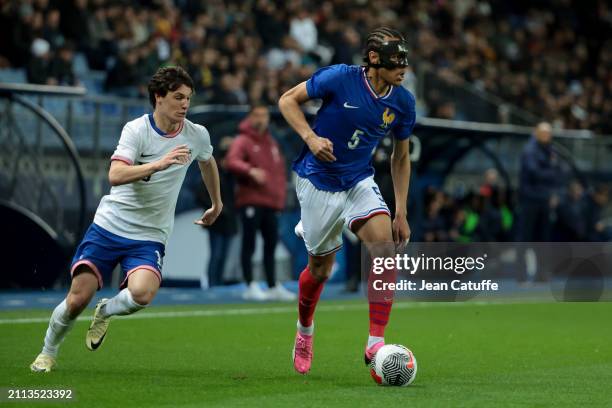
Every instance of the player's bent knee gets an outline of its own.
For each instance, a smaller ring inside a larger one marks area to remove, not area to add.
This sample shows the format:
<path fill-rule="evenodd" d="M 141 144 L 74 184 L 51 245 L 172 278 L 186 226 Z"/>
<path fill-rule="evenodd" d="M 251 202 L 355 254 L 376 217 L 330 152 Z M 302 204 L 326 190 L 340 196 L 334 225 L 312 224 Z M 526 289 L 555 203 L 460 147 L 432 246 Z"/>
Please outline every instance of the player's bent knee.
<path fill-rule="evenodd" d="M 324 280 L 328 278 L 331 273 L 334 262 L 334 254 L 330 254 L 330 255 L 318 257 L 316 256 L 310 256 L 309 263 L 310 272 L 314 278 L 320 280 Z"/>
<path fill-rule="evenodd" d="M 94 295 L 98 287 L 98 282 L 97 278 L 93 272 L 87 268 L 82 268 L 74 272 L 77 273 L 74 277 L 68 294 L 66 299 L 66 303 L 69 314 L 73 317 L 77 316 L 87 307 Z"/>
<path fill-rule="evenodd" d="M 313 257 L 310 262 L 311 268 L 311 269 L 316 270 L 318 270 L 324 267 L 326 263 L 319 258 L 317 258 Z"/>
<path fill-rule="evenodd" d="M 66 299 L 66 305 L 69 313 L 71 317 L 77 316 L 87 307 L 91 300 L 94 294 L 90 294 L 84 291 L 76 292 L 71 291 L 68 295 Z"/>
<path fill-rule="evenodd" d="M 133 300 L 138 304 L 142 306 L 146 306 L 150 304 L 154 298 L 156 294 L 157 290 L 151 288 L 136 286 L 128 288 Z"/>
<path fill-rule="evenodd" d="M 160 284 L 158 274 L 147 268 L 142 268 L 131 273 L 128 279 L 128 288 L 134 301 L 140 305 L 145 306 L 151 303 L 156 294 Z"/>
<path fill-rule="evenodd" d="M 325 269 L 321 268 L 318 269 L 314 268 L 315 269 L 311 269 L 311 274 L 316 280 L 321 281 L 325 280 L 329 277 L 330 273 L 330 272 Z"/>

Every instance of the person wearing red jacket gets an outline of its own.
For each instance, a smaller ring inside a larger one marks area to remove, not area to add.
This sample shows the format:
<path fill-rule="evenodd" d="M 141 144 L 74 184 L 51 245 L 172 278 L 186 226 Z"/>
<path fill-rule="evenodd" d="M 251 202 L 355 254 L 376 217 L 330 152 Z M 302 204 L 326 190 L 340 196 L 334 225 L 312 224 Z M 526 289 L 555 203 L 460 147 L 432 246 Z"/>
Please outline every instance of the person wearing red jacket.
<path fill-rule="evenodd" d="M 253 105 L 247 117 L 239 125 L 239 134 L 232 144 L 227 155 L 225 165 L 228 170 L 236 176 L 236 189 L 235 206 L 240 212 L 243 232 L 241 254 L 241 263 L 247 287 L 243 297 L 250 300 L 294 300 L 297 296 L 286 289 L 276 281 L 274 253 L 278 239 L 278 212 L 284 210 L 286 195 L 286 177 L 285 160 L 276 141 L 271 135 L 268 128 L 270 117 L 267 105 Z M 252 266 L 252 257 L 255 251 L 256 233 L 260 230 L 264 243 L 264 268 L 269 289 L 266 293 L 253 281 Z"/>

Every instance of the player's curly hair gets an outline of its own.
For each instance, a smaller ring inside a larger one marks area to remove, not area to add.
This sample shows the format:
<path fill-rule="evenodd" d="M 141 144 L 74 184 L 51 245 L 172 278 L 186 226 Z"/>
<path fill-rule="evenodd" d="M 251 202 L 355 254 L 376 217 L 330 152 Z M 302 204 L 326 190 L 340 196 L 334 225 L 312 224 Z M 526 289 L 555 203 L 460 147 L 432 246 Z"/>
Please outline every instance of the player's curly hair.
<path fill-rule="evenodd" d="M 176 91 L 181 85 L 185 85 L 193 91 L 194 87 L 193 81 L 189 74 L 180 66 L 172 66 L 168 67 L 162 67 L 153 75 L 148 84 L 149 100 L 154 109 L 156 106 L 155 94 L 159 95 L 163 97 L 170 91 Z"/>
<path fill-rule="evenodd" d="M 403 35 L 399 31 L 385 26 L 382 26 L 375 29 L 369 33 L 367 37 L 365 46 L 363 59 L 365 64 L 369 64 L 369 58 L 368 53 L 373 50 L 375 51 L 384 43 L 386 39 L 391 38 L 396 38 L 403 41 L 405 40 Z"/>

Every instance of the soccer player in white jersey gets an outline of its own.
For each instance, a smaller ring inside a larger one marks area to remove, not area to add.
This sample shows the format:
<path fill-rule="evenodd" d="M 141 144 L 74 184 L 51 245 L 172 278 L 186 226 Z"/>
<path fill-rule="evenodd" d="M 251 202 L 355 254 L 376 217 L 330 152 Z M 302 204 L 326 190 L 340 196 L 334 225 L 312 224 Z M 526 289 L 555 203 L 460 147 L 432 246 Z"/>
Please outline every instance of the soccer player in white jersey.
<path fill-rule="evenodd" d="M 372 257 L 392 256 L 396 245 L 403 245 L 409 237 L 410 231 L 407 221 L 407 199 L 410 170 L 408 142 L 415 123 L 415 100 L 413 95 L 401 86 L 407 63 L 407 46 L 402 35 L 395 30 L 381 26 L 368 35 L 364 57 L 364 66 L 337 65 L 321 68 L 308 80 L 287 91 L 279 100 L 279 107 L 285 119 L 301 137 L 305 144 L 301 154 L 292 164 L 297 176 L 296 190 L 301 209 L 301 220 L 295 231 L 303 238 L 309 254 L 309 262 L 299 279 L 298 321 L 293 356 L 295 370 L 304 375 L 310 370 L 313 356 L 314 312 L 325 282 L 331 273 L 336 252 L 342 244 L 341 234 L 345 224 L 365 243 Z M 391 162 L 396 207 L 393 221 L 389 210 L 373 178 L 374 171 L 371 164 L 372 153 L 381 139 L 390 132 L 394 135 L 394 146 Z M 394 293 L 376 293 L 369 282 L 368 293 L 370 316 L 369 335 L 365 350 L 365 361 L 367 365 L 378 349 L 384 345 L 384 331 L 389 319 Z M 323 99 L 312 129 L 299 106 L 310 99 Z M 384 279 L 394 280 L 395 271 L 390 269 Z"/>
<path fill-rule="evenodd" d="M 165 245 L 173 226 L 175 209 L 180 188 L 190 163 L 197 160 L 205 186 L 211 198 L 212 206 L 194 223 L 208 226 L 216 220 L 222 208 L 217 165 L 213 157 L 209 134 L 205 127 L 193 123 L 185 118 L 193 91 L 193 80 L 181 67 L 166 67 L 158 70 L 148 83 L 149 99 L 155 111 L 128 122 L 124 127 L 117 148 L 112 156 L 109 173 L 110 193 L 101 199 L 93 221 L 76 251 L 71 268 L 72 282 L 67 297 L 53 311 L 44 341 L 43 349 L 29 368 L 36 372 L 49 372 L 54 368 L 60 344 L 68 333 L 78 315 L 87 307 L 97 290 L 102 287 L 102 273 L 108 273 L 119 263 L 125 275 L 120 292 L 112 299 L 103 299 L 97 304 L 91 325 L 86 335 L 86 347 L 93 351 L 99 348 L 105 338 L 111 316 L 128 315 L 144 308 L 153 300 L 160 286 Z"/>

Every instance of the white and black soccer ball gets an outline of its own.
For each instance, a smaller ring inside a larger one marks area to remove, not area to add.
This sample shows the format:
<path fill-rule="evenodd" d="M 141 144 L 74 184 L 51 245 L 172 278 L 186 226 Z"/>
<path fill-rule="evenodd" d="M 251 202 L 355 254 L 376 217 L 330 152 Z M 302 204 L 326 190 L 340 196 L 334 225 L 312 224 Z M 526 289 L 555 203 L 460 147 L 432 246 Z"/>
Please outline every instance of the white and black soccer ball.
<path fill-rule="evenodd" d="M 406 386 L 411 384 L 416 376 L 417 370 L 417 362 L 413 353 L 407 348 L 401 345 L 395 344 L 387 344 L 380 348 L 373 357 L 370 363 L 370 373 L 375 382 L 382 385 L 399 386 Z"/>

